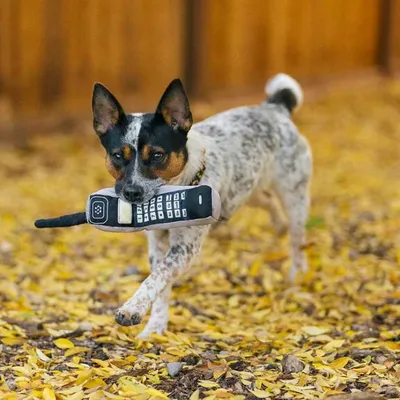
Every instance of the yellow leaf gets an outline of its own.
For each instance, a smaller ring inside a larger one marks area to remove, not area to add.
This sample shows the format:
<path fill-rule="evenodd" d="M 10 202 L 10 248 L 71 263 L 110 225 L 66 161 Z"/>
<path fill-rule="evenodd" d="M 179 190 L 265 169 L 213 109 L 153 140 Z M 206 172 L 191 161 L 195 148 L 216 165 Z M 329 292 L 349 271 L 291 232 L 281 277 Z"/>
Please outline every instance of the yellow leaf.
<path fill-rule="evenodd" d="M 81 391 L 79 392 L 77 392 L 73 394 L 74 395 L 68 397 L 68 400 L 82 400 L 85 395 L 85 392 Z"/>
<path fill-rule="evenodd" d="M 211 381 L 204 380 L 200 380 L 199 383 L 199 385 L 206 388 L 210 388 L 219 387 L 219 384 L 215 382 Z"/>
<path fill-rule="evenodd" d="M 62 390 L 58 390 L 58 393 L 65 395 L 70 395 L 79 392 L 83 391 L 82 390 L 82 386 L 80 385 L 76 386 L 75 386 Z M 71 396 L 68 396 L 68 400 L 70 397 Z"/>
<path fill-rule="evenodd" d="M 75 384 L 78 385 L 82 384 L 91 377 L 92 373 L 92 371 L 91 369 L 88 369 L 84 370 L 78 374 Z"/>
<path fill-rule="evenodd" d="M 350 360 L 348 357 L 342 357 L 335 360 L 331 363 L 330 362 L 329 367 L 338 369 L 343 368 L 347 365 Z"/>
<path fill-rule="evenodd" d="M 153 388 L 149 388 L 146 393 L 152 396 L 156 396 L 156 397 L 168 400 L 168 398 L 165 394 L 158 390 Z"/>
<path fill-rule="evenodd" d="M 249 270 L 249 276 L 253 277 L 257 277 L 258 276 L 261 264 L 261 260 L 259 259 L 252 264 L 252 265 Z"/>
<path fill-rule="evenodd" d="M 345 340 L 331 340 L 331 341 L 327 343 L 327 344 L 323 346 L 323 348 L 326 352 L 330 352 L 338 348 L 342 347 L 345 342 Z"/>
<path fill-rule="evenodd" d="M 85 388 L 90 389 L 97 387 L 101 387 L 106 386 L 106 384 L 102 379 L 98 378 L 93 378 L 86 382 L 84 385 Z"/>
<path fill-rule="evenodd" d="M 1 341 L 3 343 L 10 346 L 23 343 L 25 340 L 24 338 L 20 337 L 8 337 L 6 338 L 2 338 Z"/>
<path fill-rule="evenodd" d="M 271 393 L 262 390 L 256 389 L 252 390 L 250 390 L 251 393 L 258 398 L 265 399 L 265 398 L 269 398 L 271 397 Z"/>
<path fill-rule="evenodd" d="M 218 398 L 231 398 L 233 397 L 232 393 L 231 393 L 224 389 L 217 389 L 214 393 L 214 395 Z"/>
<path fill-rule="evenodd" d="M 196 391 L 191 394 L 193 395 L 191 395 L 189 400 L 199 400 L 199 396 L 200 392 L 198 389 Z"/>
<path fill-rule="evenodd" d="M 64 356 L 67 357 L 71 356 L 72 355 L 78 354 L 80 353 L 89 351 L 90 349 L 86 347 L 75 346 L 75 347 L 69 349 L 65 351 Z"/>
<path fill-rule="evenodd" d="M 302 331 L 311 336 L 314 336 L 321 335 L 329 331 L 331 329 L 312 326 L 306 326 L 301 328 L 302 330 Z"/>
<path fill-rule="evenodd" d="M 62 338 L 54 340 L 54 343 L 58 348 L 63 349 L 67 349 L 72 348 L 76 345 L 69 340 L 64 338 Z"/>
<path fill-rule="evenodd" d="M 49 388 L 45 388 L 42 395 L 44 400 L 56 400 L 56 397 L 54 392 Z"/>
<path fill-rule="evenodd" d="M 48 362 L 52 360 L 47 356 L 39 349 L 37 347 L 36 351 L 36 355 L 37 354 L 39 359 L 44 362 Z"/>
<path fill-rule="evenodd" d="M 382 342 L 382 347 L 384 347 L 390 350 L 395 351 L 400 351 L 400 343 L 398 342 L 384 342 L 383 344 Z"/>

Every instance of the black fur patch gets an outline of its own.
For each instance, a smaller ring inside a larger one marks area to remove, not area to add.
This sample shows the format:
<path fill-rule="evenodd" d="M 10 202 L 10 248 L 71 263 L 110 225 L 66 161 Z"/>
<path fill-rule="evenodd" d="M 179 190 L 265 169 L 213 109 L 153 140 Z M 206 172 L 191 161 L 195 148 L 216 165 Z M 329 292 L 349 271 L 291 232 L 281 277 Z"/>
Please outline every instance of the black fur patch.
<path fill-rule="evenodd" d="M 279 104 L 284 105 L 291 113 L 297 104 L 297 99 L 295 95 L 291 89 L 282 89 L 270 97 L 267 101 L 272 104 Z"/>

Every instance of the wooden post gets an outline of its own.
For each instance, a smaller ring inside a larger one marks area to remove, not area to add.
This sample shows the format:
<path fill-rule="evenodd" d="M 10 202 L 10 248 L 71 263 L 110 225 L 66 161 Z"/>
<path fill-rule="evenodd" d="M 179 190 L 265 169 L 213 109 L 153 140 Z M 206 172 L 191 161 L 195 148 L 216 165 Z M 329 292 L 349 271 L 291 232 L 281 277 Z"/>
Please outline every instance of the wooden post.
<path fill-rule="evenodd" d="M 382 9 L 381 32 L 379 63 L 383 72 L 390 75 L 394 74 L 400 67 L 400 51 L 398 50 L 400 47 L 400 31 L 397 26 L 400 22 L 400 0 L 382 0 Z"/>

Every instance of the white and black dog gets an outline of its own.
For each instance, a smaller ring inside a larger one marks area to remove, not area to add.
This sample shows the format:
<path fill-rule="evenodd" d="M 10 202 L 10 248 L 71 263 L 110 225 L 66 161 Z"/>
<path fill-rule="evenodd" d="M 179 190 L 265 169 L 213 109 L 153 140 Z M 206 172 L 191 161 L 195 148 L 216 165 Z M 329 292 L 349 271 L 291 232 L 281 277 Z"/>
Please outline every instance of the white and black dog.
<path fill-rule="evenodd" d="M 291 119 L 291 112 L 302 103 L 303 95 L 300 85 L 288 75 L 279 74 L 266 83 L 267 100 L 260 105 L 241 107 L 222 112 L 192 126 L 192 115 L 184 88 L 180 80 L 173 80 L 165 91 L 154 113 L 126 114 L 117 99 L 101 84 L 95 84 L 92 104 L 93 108 L 94 128 L 106 150 L 106 166 L 116 180 L 115 188 L 118 195 L 128 202 L 140 204 L 151 199 L 162 185 L 190 185 L 196 180 L 209 185 L 219 192 L 222 204 L 221 219 L 228 220 L 247 200 L 254 200 L 270 211 L 272 223 L 279 234 L 285 233 L 288 226 L 291 243 L 291 261 L 290 278 L 294 278 L 298 270 L 307 271 L 307 261 L 304 253 L 305 237 L 305 228 L 309 207 L 309 185 L 312 174 L 312 155 L 306 139 L 300 135 Z M 167 328 L 170 293 L 174 280 L 190 266 L 191 262 L 199 252 L 211 226 L 195 226 L 148 232 L 151 273 L 136 292 L 116 313 L 116 321 L 123 326 L 139 324 L 148 311 L 152 307 L 149 321 L 139 337 L 145 338 L 154 332 L 161 333 Z M 285 212 L 288 222 L 282 217 L 280 204 Z"/>

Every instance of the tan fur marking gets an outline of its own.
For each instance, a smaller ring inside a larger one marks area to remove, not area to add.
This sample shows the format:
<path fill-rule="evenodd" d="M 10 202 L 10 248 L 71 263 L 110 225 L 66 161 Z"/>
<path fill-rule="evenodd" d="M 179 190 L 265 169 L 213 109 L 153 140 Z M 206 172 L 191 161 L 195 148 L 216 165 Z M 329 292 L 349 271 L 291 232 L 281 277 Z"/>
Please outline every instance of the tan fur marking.
<path fill-rule="evenodd" d="M 130 146 L 126 145 L 124 145 L 121 149 L 123 156 L 124 160 L 131 160 L 132 158 L 132 150 Z"/>
<path fill-rule="evenodd" d="M 147 161 L 149 158 L 151 153 L 151 149 L 149 145 L 145 145 L 142 150 L 142 155 L 141 153 L 142 159 L 142 160 Z"/>
<path fill-rule="evenodd" d="M 117 180 L 121 178 L 122 177 L 122 173 L 120 170 L 116 169 L 111 160 L 110 156 L 107 153 L 105 160 L 106 167 L 109 173 Z"/>
<path fill-rule="evenodd" d="M 175 177 L 181 173 L 186 163 L 184 154 L 181 152 L 173 152 L 169 154 L 169 156 L 164 164 L 165 168 L 161 169 L 157 169 L 153 171 L 154 175 L 155 175 L 167 181 Z"/>

